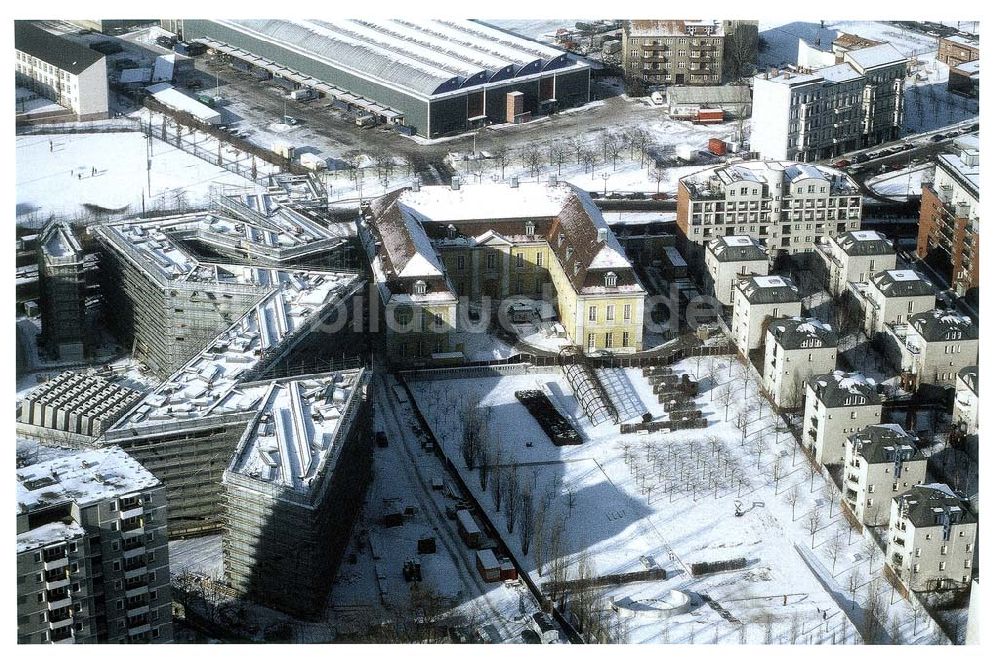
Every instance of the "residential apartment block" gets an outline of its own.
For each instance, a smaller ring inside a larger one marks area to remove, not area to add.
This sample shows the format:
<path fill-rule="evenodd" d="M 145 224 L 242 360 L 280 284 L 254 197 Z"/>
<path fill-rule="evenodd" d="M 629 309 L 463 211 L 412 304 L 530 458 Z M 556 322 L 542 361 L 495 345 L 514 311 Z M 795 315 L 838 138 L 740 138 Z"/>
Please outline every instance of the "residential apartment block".
<path fill-rule="evenodd" d="M 892 326 L 904 325 L 911 315 L 934 309 L 937 297 L 937 290 L 922 273 L 909 269 L 904 270 L 886 270 L 874 274 L 866 282 L 849 282 L 848 287 L 863 320 L 863 330 L 871 339 L 877 339 Z"/>
<path fill-rule="evenodd" d="M 917 447 L 915 439 L 896 424 L 871 425 L 848 437 L 846 445 L 843 478 L 844 500 L 858 520 L 867 526 L 883 526 L 890 523 L 891 504 L 894 498 L 924 482 L 926 475 L 927 461 Z"/>
<path fill-rule="evenodd" d="M 166 529 L 165 491 L 162 484 L 140 464 L 117 447 L 71 454 L 17 469 L 17 605 L 18 643 L 162 643 L 172 641 L 170 578 Z"/>
<path fill-rule="evenodd" d="M 796 317 L 801 315 L 801 300 L 798 290 L 788 278 L 780 276 L 752 276 L 740 280 L 736 288 L 732 321 L 732 332 L 738 348 L 743 355 L 748 357 L 752 351 L 763 346 L 767 325 L 774 319 Z"/>
<path fill-rule="evenodd" d="M 880 424 L 882 415 L 882 399 L 878 392 L 875 381 L 859 373 L 850 373 L 837 370 L 830 373 L 816 376 L 807 381 L 806 388 L 803 434 L 803 445 L 813 452 L 816 461 L 822 464 L 843 464 L 845 457 L 845 445 L 849 436 L 871 425 Z"/>
<path fill-rule="evenodd" d="M 808 380 L 813 376 L 833 371 L 836 365 L 838 336 L 831 326 L 813 318 L 794 317 L 774 319 L 768 324 L 765 342 L 763 389 L 780 409 L 794 408 L 802 404 Z"/>
<path fill-rule="evenodd" d="M 266 605 L 300 616 L 312 616 L 325 607 L 329 590 L 365 494 L 371 474 L 372 440 L 369 391 L 370 370 L 346 369 L 339 372 L 290 378 L 264 384 L 246 384 L 242 390 L 259 395 L 261 407 L 249 424 L 221 481 L 225 496 L 223 552 L 226 583 L 238 593 Z"/>
<path fill-rule="evenodd" d="M 456 180 L 452 185 L 400 189 L 373 202 L 365 213 L 360 232 L 385 309 L 386 327 L 387 354 L 392 362 L 426 362 L 464 352 L 464 344 L 453 334 L 460 322 L 467 326 L 469 311 L 458 311 L 460 297 L 478 312 L 505 315 L 500 306 L 511 297 L 551 300 L 568 341 L 588 352 L 598 350 L 628 353 L 641 350 L 645 293 L 623 249 L 589 195 L 573 185 L 551 181 L 546 184 L 525 183 L 464 185 Z"/>
<path fill-rule="evenodd" d="M 843 52 L 843 62 L 813 70 L 802 68 L 782 72 L 772 71 L 754 77 L 754 101 L 752 115 L 751 149 L 764 159 L 791 159 L 803 161 L 826 159 L 854 150 L 899 138 L 903 123 L 903 87 L 908 60 L 889 43 Z"/>
<path fill-rule="evenodd" d="M 105 55 L 60 36 L 50 33 L 28 21 L 19 20 L 14 22 L 15 40 L 15 79 L 17 85 L 31 90 L 51 100 L 75 114 L 77 120 L 107 119 L 109 106 L 107 72 Z"/>
<path fill-rule="evenodd" d="M 886 561 L 902 582 L 915 591 L 928 591 L 968 588 L 973 579 L 973 564 L 977 534 L 977 518 L 966 502 L 945 484 L 929 484 L 915 487 L 894 499 L 890 518 Z"/>
<path fill-rule="evenodd" d="M 859 229 L 862 207 L 860 189 L 850 177 L 828 167 L 784 161 L 750 161 L 711 168 L 679 179 L 677 203 L 677 223 L 683 250 L 693 264 L 705 246 L 717 236 L 747 235 L 760 243 L 772 261 L 783 255 L 810 252 L 821 238 Z"/>
<path fill-rule="evenodd" d="M 978 330 L 969 317 L 952 310 L 935 309 L 930 311 L 912 315 L 907 324 L 890 326 L 892 345 L 887 345 L 891 357 L 901 372 L 909 375 L 914 384 L 953 385 L 959 371 L 965 367 L 976 364 L 978 359 Z"/>
<path fill-rule="evenodd" d="M 745 65 L 756 62 L 757 46 L 757 21 L 672 20 L 625 20 L 622 31 L 622 64 L 626 77 L 649 84 L 660 85 L 715 86 L 740 75 L 735 70 L 740 63 Z"/>
<path fill-rule="evenodd" d="M 42 322 L 42 335 L 41 342 L 51 356 L 64 361 L 82 362 L 90 343 L 86 311 L 86 294 L 85 257 L 81 244 L 68 224 L 59 222 L 48 225 L 42 232 L 38 251 L 39 300 Z"/>
<path fill-rule="evenodd" d="M 917 246 L 917 255 L 949 278 L 950 285 L 960 296 L 978 287 L 979 253 L 979 219 L 978 215 L 979 183 L 979 150 L 964 149 L 960 155 L 942 154 L 936 157 L 933 183 L 924 185 L 921 200 Z"/>
<path fill-rule="evenodd" d="M 877 272 L 895 269 L 896 255 L 894 247 L 884 234 L 875 231 L 859 230 L 822 238 L 816 244 L 817 255 L 821 258 L 827 279 L 827 284 L 831 293 L 839 295 L 848 289 L 849 281 L 866 282 Z"/>
<path fill-rule="evenodd" d="M 766 276 L 769 270 L 769 259 L 762 247 L 752 238 L 746 235 L 715 237 L 706 244 L 704 282 L 706 291 L 711 292 L 722 305 L 732 307 L 737 284 L 740 278 L 752 275 Z"/>

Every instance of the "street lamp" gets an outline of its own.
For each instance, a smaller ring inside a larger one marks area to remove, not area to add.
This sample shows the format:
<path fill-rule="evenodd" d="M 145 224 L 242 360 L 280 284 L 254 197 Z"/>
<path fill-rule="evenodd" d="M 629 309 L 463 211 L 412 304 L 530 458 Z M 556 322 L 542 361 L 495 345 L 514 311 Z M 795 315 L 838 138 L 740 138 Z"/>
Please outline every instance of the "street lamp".
<path fill-rule="evenodd" d="M 604 197 L 608 196 L 607 195 L 607 182 L 610 177 L 610 174 L 606 172 L 602 172 L 601 176 L 604 181 Z"/>

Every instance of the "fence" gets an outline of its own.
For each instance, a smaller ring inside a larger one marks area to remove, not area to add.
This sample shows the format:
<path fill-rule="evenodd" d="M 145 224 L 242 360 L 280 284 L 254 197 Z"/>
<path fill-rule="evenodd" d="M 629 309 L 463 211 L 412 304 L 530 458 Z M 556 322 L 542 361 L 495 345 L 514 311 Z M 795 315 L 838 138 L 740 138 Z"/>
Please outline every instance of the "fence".
<path fill-rule="evenodd" d="M 100 133 L 135 132 L 142 131 L 141 121 L 136 118 L 122 117 L 104 120 L 66 123 L 50 123 L 26 125 L 18 125 L 16 129 L 16 135 L 59 134 Z"/>

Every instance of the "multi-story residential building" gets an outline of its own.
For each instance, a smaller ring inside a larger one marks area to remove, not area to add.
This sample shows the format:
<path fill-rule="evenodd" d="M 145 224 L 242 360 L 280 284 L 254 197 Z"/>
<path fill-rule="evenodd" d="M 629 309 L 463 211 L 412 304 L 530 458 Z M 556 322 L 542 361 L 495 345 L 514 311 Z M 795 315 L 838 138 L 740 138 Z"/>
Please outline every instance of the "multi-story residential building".
<path fill-rule="evenodd" d="M 788 278 L 780 276 L 753 276 L 740 280 L 736 288 L 732 321 L 732 334 L 741 353 L 748 358 L 752 351 L 762 346 L 767 326 L 772 319 L 796 317 L 801 315 L 801 300 L 798 290 Z"/>
<path fill-rule="evenodd" d="M 692 264 L 701 262 L 699 257 L 705 245 L 716 237 L 747 234 L 762 245 L 772 262 L 783 255 L 810 252 L 821 238 L 859 229 L 862 207 L 860 188 L 850 177 L 828 167 L 784 161 L 750 161 L 712 168 L 681 178 L 678 185 L 677 224 L 681 248 Z"/>
<path fill-rule="evenodd" d="M 859 373 L 849 373 L 837 370 L 831 373 L 815 376 L 807 382 L 804 414 L 803 445 L 813 452 L 816 461 L 822 464 L 843 464 L 845 456 L 845 443 L 848 437 L 866 427 L 880 423 L 882 414 L 882 399 L 878 392 L 875 381 Z"/>
<path fill-rule="evenodd" d="M 727 58 L 726 49 L 746 48 L 743 61 L 752 63 L 756 60 L 757 26 L 755 21 L 673 20 L 628 20 L 623 22 L 622 39 L 622 65 L 627 78 L 655 85 L 720 85 L 730 74 L 727 60 L 732 60 L 732 54 Z"/>
<path fill-rule="evenodd" d="M 892 499 L 925 481 L 927 461 L 920 452 L 913 437 L 908 434 L 897 424 L 870 425 L 847 438 L 843 474 L 843 490 L 846 503 L 858 520 L 869 526 L 883 526 L 889 523 Z"/>
<path fill-rule="evenodd" d="M 162 484 L 147 470 L 118 447 L 66 455 L 17 469 L 17 606 L 19 643 L 162 643 L 172 641 L 171 593 L 166 528 L 165 492 Z"/>
<path fill-rule="evenodd" d="M 937 60 L 950 67 L 980 59 L 979 39 L 973 39 L 959 35 L 948 37 L 940 37 L 938 41 Z"/>
<path fill-rule="evenodd" d="M 906 74 L 907 59 L 889 43 L 843 52 L 843 62 L 810 71 L 800 67 L 798 71 L 766 72 L 754 77 L 754 101 L 752 115 L 751 149 L 765 159 L 792 159 L 804 161 L 826 159 L 867 146 L 898 138 L 903 125 L 903 84 Z"/>
<path fill-rule="evenodd" d="M 978 208 L 979 188 L 979 150 L 966 148 L 960 155 L 945 154 L 937 155 L 933 183 L 924 185 L 921 200 L 917 246 L 917 255 L 949 278 L 951 287 L 960 295 L 978 288 L 979 230 Z"/>
<path fill-rule="evenodd" d="M 978 366 L 968 366 L 958 372 L 956 380 L 956 390 L 954 399 L 952 424 L 962 433 L 969 436 L 978 435 Z"/>
<path fill-rule="evenodd" d="M 86 309 L 86 291 L 85 258 L 82 246 L 67 223 L 54 223 L 47 226 L 40 235 L 38 268 L 40 303 L 42 322 L 42 344 L 52 356 L 64 361 L 82 362 L 89 342 Z"/>
<path fill-rule="evenodd" d="M 224 495 L 224 567 L 227 584 L 239 593 L 264 604 L 300 616 L 310 616 L 325 606 L 329 590 L 361 505 L 371 473 L 372 441 L 369 390 L 370 370 L 352 369 L 333 373 L 284 379 L 261 386 L 247 384 L 243 390 L 260 393 L 261 407 L 243 435 L 222 480 Z"/>
<path fill-rule="evenodd" d="M 977 517 L 970 509 L 968 502 L 959 497 L 951 488 L 943 484 L 919 485 L 895 498 L 892 503 L 886 562 L 905 585 L 915 591 L 927 591 L 961 589 L 968 587 L 972 580 L 977 533 Z"/>
<path fill-rule="evenodd" d="M 855 299 L 863 320 L 863 330 L 871 339 L 878 339 L 886 330 L 888 326 L 904 325 L 908 318 L 914 314 L 932 310 L 935 306 L 937 290 L 923 274 L 909 269 L 903 270 L 887 270 L 876 273 L 866 282 L 848 282 L 849 291 Z"/>
<path fill-rule="evenodd" d="M 830 292 L 838 296 L 848 289 L 848 283 L 853 281 L 866 282 L 877 272 L 895 269 L 896 254 L 891 242 L 880 232 L 867 230 L 858 230 L 822 238 L 816 244 L 817 253 L 823 264 Z"/>
<path fill-rule="evenodd" d="M 959 371 L 963 368 L 978 363 L 978 330 L 969 317 L 952 310 L 935 309 L 930 311 L 912 315 L 907 324 L 890 326 L 892 346 L 887 344 L 889 354 L 902 374 L 907 374 L 914 384 L 953 385 Z"/>
<path fill-rule="evenodd" d="M 460 297 L 482 313 L 505 315 L 504 301 L 515 296 L 552 301 L 568 341 L 588 352 L 598 350 L 627 353 L 641 350 L 645 293 L 623 249 L 588 194 L 566 183 L 526 183 L 464 185 L 456 180 L 451 186 L 419 187 L 397 190 L 371 203 L 358 230 L 370 260 L 385 310 L 387 352 L 391 362 L 427 362 L 446 354 L 462 354 L 464 345 L 454 334 L 459 323 L 468 319 L 468 311 L 457 311 Z"/>
<path fill-rule="evenodd" d="M 769 270 L 768 256 L 761 246 L 752 237 L 745 235 L 715 237 L 706 244 L 704 282 L 706 291 L 711 292 L 723 306 L 733 307 L 736 287 L 739 277 L 754 275 L 766 275 Z"/>
<path fill-rule="evenodd" d="M 51 100 L 75 114 L 78 120 L 107 119 L 109 106 L 106 57 L 97 51 L 47 31 L 28 21 L 19 20 L 15 22 L 15 76 L 17 85 L 31 90 Z"/>
<path fill-rule="evenodd" d="M 813 318 L 794 317 L 771 320 L 767 328 L 763 372 L 763 389 L 780 409 L 801 406 L 808 380 L 813 376 L 833 371 L 836 366 L 838 336 L 831 326 Z"/>

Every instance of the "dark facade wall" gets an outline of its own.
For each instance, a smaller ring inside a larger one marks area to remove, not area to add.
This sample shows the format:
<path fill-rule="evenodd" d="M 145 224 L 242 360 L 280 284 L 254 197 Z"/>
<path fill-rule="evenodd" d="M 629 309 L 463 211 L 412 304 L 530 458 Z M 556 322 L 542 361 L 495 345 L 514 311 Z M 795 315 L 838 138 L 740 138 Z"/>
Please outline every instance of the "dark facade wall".
<path fill-rule="evenodd" d="M 436 101 L 430 102 L 430 137 L 436 137 L 450 132 L 463 131 L 467 128 L 468 108 L 468 95 L 463 95 Z"/>
<path fill-rule="evenodd" d="M 262 57 L 272 60 L 299 72 L 312 76 L 331 85 L 340 87 L 369 99 L 389 106 L 405 115 L 405 124 L 414 126 L 418 134 L 428 136 L 427 103 L 415 96 L 389 88 L 281 47 L 234 30 L 211 21 L 201 20 L 183 20 L 183 34 L 187 40 L 208 37 L 248 51 Z"/>
<path fill-rule="evenodd" d="M 579 106 L 590 101 L 590 69 L 555 75 L 555 97 L 558 101 L 558 109 L 564 109 Z"/>

